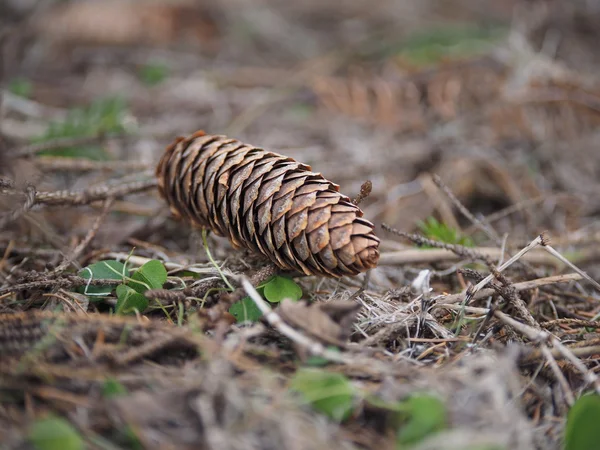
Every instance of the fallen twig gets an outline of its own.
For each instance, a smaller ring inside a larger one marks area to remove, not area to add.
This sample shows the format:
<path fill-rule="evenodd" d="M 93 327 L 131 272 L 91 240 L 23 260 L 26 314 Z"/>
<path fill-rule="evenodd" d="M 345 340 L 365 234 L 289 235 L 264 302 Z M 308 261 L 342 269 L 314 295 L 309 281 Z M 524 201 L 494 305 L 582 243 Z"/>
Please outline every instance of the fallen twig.
<path fill-rule="evenodd" d="M 465 217 L 472 222 L 474 226 L 482 231 L 486 234 L 493 240 L 500 245 L 502 240 L 496 231 L 492 227 L 492 226 L 478 219 L 466 208 L 436 173 L 432 178 L 432 179 L 436 186 L 442 190 L 450 200 Z"/>
<path fill-rule="evenodd" d="M 584 271 L 580 269 L 571 262 L 552 247 L 551 247 L 547 241 L 542 241 L 542 248 L 555 257 L 582 276 L 586 280 L 594 286 L 599 293 L 600 291 L 600 284 L 593 279 Z"/>
<path fill-rule="evenodd" d="M 115 199 L 111 197 L 105 201 L 103 210 L 97 218 L 83 240 L 75 247 L 70 255 L 66 256 L 60 264 L 54 271 L 55 274 L 60 274 L 73 262 L 81 255 L 96 235 L 100 226 L 100 225 L 107 215 Z"/>
<path fill-rule="evenodd" d="M 8 293 L 37 288 L 64 288 L 90 285 L 94 286 L 103 285 L 117 285 L 122 283 L 122 280 L 106 279 L 88 279 L 77 276 L 68 276 L 60 278 L 39 280 L 38 280 L 0 288 L 0 296 Z"/>
<path fill-rule="evenodd" d="M 581 280 L 582 276 L 576 273 L 569 274 L 559 275 L 517 283 L 513 285 L 517 291 L 530 290 L 538 287 Z M 464 299 L 465 293 L 461 293 L 457 294 L 445 295 L 438 297 L 435 301 L 435 305 L 442 306 L 449 304 L 459 303 Z M 497 292 L 493 289 L 489 288 L 480 290 L 472 296 L 472 300 L 485 298 Z"/>

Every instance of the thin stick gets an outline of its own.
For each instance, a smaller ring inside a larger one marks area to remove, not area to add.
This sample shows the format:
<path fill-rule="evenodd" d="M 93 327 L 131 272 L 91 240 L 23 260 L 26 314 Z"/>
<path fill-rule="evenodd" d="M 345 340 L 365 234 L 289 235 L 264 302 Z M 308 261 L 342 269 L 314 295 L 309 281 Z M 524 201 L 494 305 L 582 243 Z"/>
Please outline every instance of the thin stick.
<path fill-rule="evenodd" d="M 76 206 L 89 204 L 95 201 L 104 200 L 110 197 L 118 198 L 131 194 L 146 191 L 157 187 L 157 180 L 153 178 L 145 180 L 129 182 L 116 185 L 111 187 L 105 186 L 86 190 L 74 191 L 37 192 L 36 196 L 36 204 L 57 205 L 67 205 Z"/>
<path fill-rule="evenodd" d="M 90 285 L 96 286 L 99 285 L 117 285 L 122 283 L 122 280 L 108 279 L 88 279 L 77 276 L 66 276 L 68 277 L 58 278 L 49 280 L 48 279 L 28 282 L 0 288 L 0 296 L 7 293 L 11 293 L 23 290 L 28 290 L 36 288 L 50 288 L 48 287 L 65 288 Z"/>
<path fill-rule="evenodd" d="M 470 248 L 457 244 L 450 244 L 427 238 L 418 234 L 408 233 L 398 230 L 383 223 L 382 228 L 398 236 L 405 238 L 418 245 L 427 245 L 447 250 L 463 258 L 468 258 L 476 260 L 480 259 L 491 265 L 491 261 L 484 255 L 480 253 L 475 249 Z"/>
<path fill-rule="evenodd" d="M 504 263 L 496 269 L 499 272 L 501 272 L 512 264 L 518 260 L 525 254 L 532 249 L 543 243 L 544 236 L 540 235 L 533 240 L 533 241 Z M 471 289 L 468 289 L 465 296 L 465 301 L 468 303 L 469 300 L 473 298 L 474 295 L 492 280 L 495 278 L 495 274 L 490 274 L 481 281 Z"/>
<path fill-rule="evenodd" d="M 466 248 L 473 253 L 469 255 L 459 255 L 455 252 L 449 249 L 443 248 L 406 248 L 405 250 L 391 251 L 381 253 L 379 261 L 379 265 L 395 265 L 412 264 L 434 262 L 453 262 L 467 259 L 472 259 L 485 261 L 486 259 L 497 260 L 503 255 L 502 250 L 494 247 L 473 247 L 475 248 Z M 540 250 L 534 250 L 529 253 L 522 256 L 521 260 L 534 264 L 558 266 L 555 262 L 555 259 L 546 253 Z"/>
<path fill-rule="evenodd" d="M 5 226 L 14 221 L 26 213 L 32 208 L 35 203 L 36 199 L 36 191 L 34 186 L 28 184 L 25 189 L 24 192 L 25 199 L 22 205 L 6 215 L 7 216 L 0 217 L 0 229 L 4 228 Z"/>
<path fill-rule="evenodd" d="M 54 271 L 55 274 L 60 274 L 73 262 L 77 259 L 88 246 L 96 235 L 101 224 L 107 215 L 115 199 L 111 197 L 104 202 L 104 206 L 102 212 L 96 219 L 92 226 L 82 241 L 75 247 L 70 255 L 66 256 L 58 267 Z"/>
<path fill-rule="evenodd" d="M 578 358 L 596 355 L 600 354 L 600 345 L 593 345 L 595 346 L 579 347 L 566 347 L 572 355 Z M 553 348 L 555 349 L 551 349 L 552 355 L 557 359 L 566 359 L 564 353 L 557 348 Z M 537 354 L 535 351 L 525 357 L 525 363 L 540 358 L 541 354 Z"/>
<path fill-rule="evenodd" d="M 472 222 L 475 227 L 478 228 L 486 234 L 493 240 L 500 245 L 501 239 L 497 232 L 489 225 L 476 218 L 460 201 L 451 190 L 441 179 L 437 174 L 434 174 L 432 178 L 433 182 L 441 189 L 450 200 L 465 217 Z"/>
<path fill-rule="evenodd" d="M 575 401 L 574 395 L 567 380 L 557 364 L 556 360 L 546 345 L 542 344 L 539 348 L 546 359 L 551 369 L 559 383 L 565 395 L 568 406 L 572 406 Z"/>
<path fill-rule="evenodd" d="M 209 247 L 207 240 L 207 229 L 203 227 L 202 232 L 202 239 L 205 251 L 209 260 L 218 272 L 221 277 L 229 289 L 233 292 L 235 289 L 226 277 L 218 263 L 216 262 L 211 253 Z"/>
<path fill-rule="evenodd" d="M 581 280 L 582 276 L 577 273 L 572 273 L 568 274 L 547 277 L 513 284 L 515 289 L 519 292 L 524 290 L 528 290 L 547 285 L 552 285 L 560 283 L 564 283 Z M 461 302 L 464 299 L 465 293 L 460 293 L 437 297 L 436 301 L 436 305 L 442 307 L 447 304 L 452 304 Z M 472 296 L 472 299 L 479 299 L 487 297 L 496 293 L 494 289 L 489 288 L 487 289 L 482 289 Z"/>
<path fill-rule="evenodd" d="M 584 271 L 580 269 L 571 262 L 552 247 L 546 243 L 542 243 L 542 248 L 555 257 L 582 276 L 585 279 L 589 282 L 600 292 L 600 284 L 593 279 Z"/>

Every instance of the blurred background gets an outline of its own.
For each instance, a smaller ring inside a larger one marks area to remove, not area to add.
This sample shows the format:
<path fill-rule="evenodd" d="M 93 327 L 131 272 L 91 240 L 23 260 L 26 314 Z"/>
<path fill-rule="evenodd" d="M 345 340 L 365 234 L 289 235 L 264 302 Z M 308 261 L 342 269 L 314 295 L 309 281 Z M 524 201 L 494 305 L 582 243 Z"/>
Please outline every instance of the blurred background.
<path fill-rule="evenodd" d="M 167 143 L 175 136 L 203 129 L 212 134 L 224 134 L 298 158 L 340 185 L 348 196 L 356 195 L 365 179 L 373 180 L 373 193 L 364 204 L 365 215 L 378 224 L 383 221 L 407 231 L 432 216 L 460 229 L 470 226 L 431 182 L 435 173 L 474 214 L 487 217 L 500 233 L 510 231 L 512 238 L 525 239 L 546 228 L 561 234 L 585 230 L 586 237 L 598 233 L 597 220 L 600 209 L 600 153 L 597 127 L 600 122 L 600 87 L 597 76 L 600 59 L 600 2 L 581 0 L 331 0 L 326 2 L 314 0 L 81 0 L 77 1 L 1 0 L 0 7 L 3 100 L 1 130 L 6 148 L 53 139 L 102 134 L 103 144 L 51 151 L 46 155 L 97 160 L 130 160 L 133 167 L 152 168 Z M 45 167 L 33 162 L 23 176 L 43 188 Z M 63 189 L 89 186 L 90 179 L 68 176 L 61 180 Z"/>

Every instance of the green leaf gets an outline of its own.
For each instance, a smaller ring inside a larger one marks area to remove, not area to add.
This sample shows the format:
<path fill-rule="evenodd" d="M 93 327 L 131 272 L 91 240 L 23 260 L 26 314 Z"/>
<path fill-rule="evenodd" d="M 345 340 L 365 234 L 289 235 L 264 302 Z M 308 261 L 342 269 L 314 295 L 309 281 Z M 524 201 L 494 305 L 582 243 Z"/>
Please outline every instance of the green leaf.
<path fill-rule="evenodd" d="M 250 297 L 246 297 L 241 300 L 235 303 L 229 308 L 229 313 L 233 315 L 236 318 L 237 322 L 246 322 L 244 321 L 256 322 L 262 316 L 262 312 L 258 308 L 254 302 Z"/>
<path fill-rule="evenodd" d="M 33 88 L 33 86 L 31 82 L 23 78 L 17 78 L 12 80 L 9 84 L 8 88 L 11 93 L 18 96 L 26 98 L 30 98 Z"/>
<path fill-rule="evenodd" d="M 441 223 L 433 217 L 428 217 L 425 222 L 418 220 L 417 225 L 423 234 L 428 238 L 450 244 L 457 244 L 469 247 L 474 247 L 474 242 L 470 237 L 461 235 L 456 229 L 450 227 L 443 223 Z M 431 248 L 424 244 L 423 248 Z"/>
<path fill-rule="evenodd" d="M 316 367 L 322 367 L 327 365 L 331 363 L 329 359 L 319 356 L 313 355 L 308 358 L 305 362 L 305 366 Z M 338 347 L 332 346 L 328 346 L 327 349 L 331 352 L 339 353 L 340 351 Z"/>
<path fill-rule="evenodd" d="M 600 448 L 600 396 L 594 394 L 581 396 L 575 403 L 570 410 L 567 417 L 565 437 L 565 450 L 594 450 Z"/>
<path fill-rule="evenodd" d="M 338 422 L 342 422 L 350 417 L 354 408 L 354 400 L 356 393 L 349 380 L 341 374 L 334 373 L 319 369 L 306 368 L 298 370 L 290 383 L 291 389 L 300 393 L 305 402 L 309 404 L 316 410 L 324 414 L 330 418 Z"/>
<path fill-rule="evenodd" d="M 167 279 L 167 272 L 163 264 L 157 260 L 151 260 L 140 267 L 131 277 L 135 281 L 131 281 L 127 284 L 140 294 L 149 289 L 158 289 L 162 288 Z"/>
<path fill-rule="evenodd" d="M 407 422 L 397 431 L 397 445 L 400 449 L 404 445 L 415 444 L 428 436 L 446 428 L 447 424 L 447 414 L 446 409 L 443 403 L 439 398 L 429 395 L 424 394 L 412 396 L 398 405 L 404 410 L 408 418 Z"/>
<path fill-rule="evenodd" d="M 299 300 L 302 296 L 302 290 L 299 285 L 295 283 L 292 279 L 280 276 L 275 276 L 264 285 L 264 292 L 265 298 L 272 303 L 280 303 L 283 299 L 288 298 L 294 301 Z"/>
<path fill-rule="evenodd" d="M 167 78 L 169 74 L 169 69 L 166 65 L 162 64 L 146 64 L 140 68 L 139 72 L 139 76 L 142 82 L 149 86 L 154 86 L 159 84 Z"/>
<path fill-rule="evenodd" d="M 49 417 L 36 420 L 30 427 L 28 436 L 32 444 L 39 450 L 77 450 L 84 449 L 84 443 L 78 432 L 69 422 L 62 418 L 58 417 Z"/>
<path fill-rule="evenodd" d="M 402 414 L 406 412 L 406 407 L 403 402 L 392 402 L 384 400 L 374 395 L 370 395 L 365 398 L 366 404 L 377 409 L 395 413 L 402 413 Z M 400 424 L 399 420 L 397 426 L 399 426 Z"/>
<path fill-rule="evenodd" d="M 124 275 L 128 277 L 129 273 L 124 264 L 115 260 L 107 260 L 98 262 L 84 268 L 79 272 L 79 276 L 86 279 L 99 279 L 122 280 Z M 98 296 L 105 296 L 110 294 L 114 287 L 112 286 L 89 286 L 86 288 L 85 286 L 80 289 L 81 293 Z"/>
<path fill-rule="evenodd" d="M 397 56 L 414 65 L 421 66 L 438 63 L 445 58 L 464 58 L 473 57 L 488 51 L 507 35 L 506 27 L 486 27 L 463 25 L 457 26 L 447 26 L 424 29 L 414 33 L 405 40 Z"/>
<path fill-rule="evenodd" d="M 104 383 L 102 389 L 102 393 L 105 398 L 110 398 L 122 396 L 127 394 L 128 392 L 127 390 L 120 382 L 113 378 L 108 378 Z"/>
<path fill-rule="evenodd" d="M 101 134 L 122 133 L 126 130 L 125 123 L 127 108 L 124 100 L 119 97 L 111 97 L 96 100 L 86 107 L 71 109 L 64 120 L 51 123 L 45 133 L 33 141 L 38 143 L 61 138 L 74 138 L 90 136 L 96 136 Z M 71 147 L 66 147 L 49 150 L 39 153 L 43 156 L 80 157 L 95 160 L 109 160 L 109 155 L 102 145 L 93 144 Z"/>
<path fill-rule="evenodd" d="M 141 314 L 147 307 L 149 302 L 144 296 L 144 295 L 137 292 L 129 286 L 123 285 L 118 285 L 116 291 L 118 300 L 114 311 L 118 314 L 127 314 L 134 313 L 137 309 Z"/>

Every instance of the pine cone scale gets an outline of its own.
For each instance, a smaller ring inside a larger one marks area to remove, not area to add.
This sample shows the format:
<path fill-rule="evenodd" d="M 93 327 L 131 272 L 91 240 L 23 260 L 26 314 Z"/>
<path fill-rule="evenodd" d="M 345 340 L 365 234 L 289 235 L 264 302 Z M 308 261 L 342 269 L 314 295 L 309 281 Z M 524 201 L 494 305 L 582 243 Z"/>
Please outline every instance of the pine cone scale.
<path fill-rule="evenodd" d="M 187 138 L 177 139 L 166 151 L 157 168 L 159 190 L 175 215 L 202 227 L 208 227 L 217 234 L 228 237 L 235 247 L 244 247 L 263 254 L 283 269 L 334 277 L 353 275 L 376 266 L 379 255 L 379 239 L 373 234 L 373 225 L 362 217 L 362 211 L 345 196 L 339 193 L 339 186 L 327 180 L 319 173 L 312 172 L 310 167 L 287 157 L 266 151 L 223 136 L 211 136 L 198 132 Z"/>
<path fill-rule="evenodd" d="M 314 210 L 309 211 L 309 224 L 306 230 L 307 234 L 312 232 L 323 225 L 326 225 L 329 220 L 331 216 L 331 213 L 329 209 L 325 207 L 321 207 Z"/>

